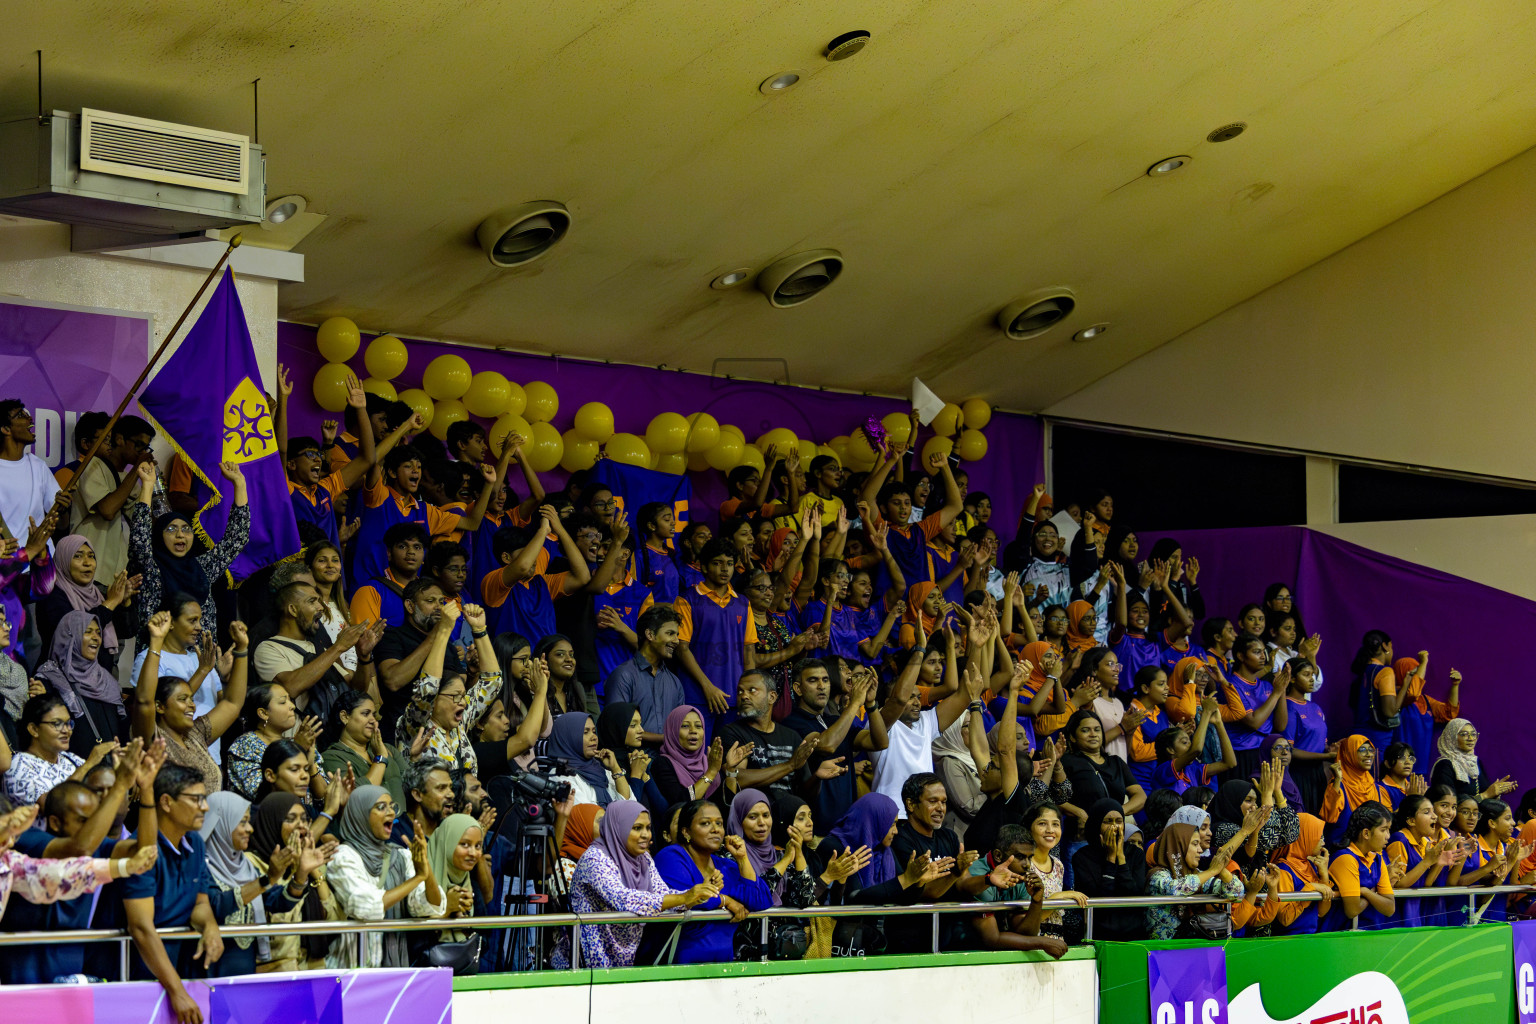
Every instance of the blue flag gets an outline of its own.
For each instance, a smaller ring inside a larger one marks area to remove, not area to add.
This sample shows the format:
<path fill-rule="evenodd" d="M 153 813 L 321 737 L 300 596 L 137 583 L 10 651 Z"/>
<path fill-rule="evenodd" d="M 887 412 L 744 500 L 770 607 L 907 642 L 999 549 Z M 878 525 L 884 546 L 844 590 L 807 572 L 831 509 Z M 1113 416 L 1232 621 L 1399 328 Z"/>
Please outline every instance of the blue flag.
<path fill-rule="evenodd" d="M 634 519 L 643 505 L 654 502 L 669 504 L 673 507 L 676 529 L 680 531 L 691 520 L 690 507 L 691 490 L 686 475 L 677 475 L 639 468 L 609 459 L 602 459 L 595 463 L 588 477 L 588 488 L 599 484 L 609 489 L 625 511 L 632 527 L 636 526 Z"/>
<path fill-rule="evenodd" d="M 229 570 L 237 581 L 300 550 L 301 545 L 287 486 L 284 457 L 277 447 L 272 410 L 260 384 L 261 378 L 247 324 L 230 269 L 226 269 L 219 285 L 184 341 L 141 393 L 139 400 L 146 416 L 186 462 L 206 498 L 196 515 L 196 529 L 214 543 L 223 537 L 233 497 L 232 485 L 221 475 L 220 464 L 226 460 L 238 464 L 246 480 L 251 517 L 250 539 Z"/>

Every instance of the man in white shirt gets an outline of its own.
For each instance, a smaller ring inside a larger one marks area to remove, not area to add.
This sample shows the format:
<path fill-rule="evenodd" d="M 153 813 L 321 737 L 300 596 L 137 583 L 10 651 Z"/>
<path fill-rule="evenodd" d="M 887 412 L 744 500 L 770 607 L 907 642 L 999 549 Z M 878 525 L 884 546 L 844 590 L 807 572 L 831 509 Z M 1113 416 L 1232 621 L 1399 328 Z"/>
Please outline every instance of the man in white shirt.
<path fill-rule="evenodd" d="M 40 523 L 57 498 L 60 488 L 46 464 L 39 458 L 26 450 L 36 439 L 33 418 L 19 399 L 0 400 L 0 517 L 9 533 L 25 546 L 29 532 L 29 519 Z"/>
<path fill-rule="evenodd" d="M 110 580 L 128 566 L 128 530 L 127 508 L 134 500 L 139 481 L 135 468 L 140 462 L 154 458 L 149 447 L 156 433 L 148 422 L 137 416 L 122 416 L 113 428 L 111 435 L 88 465 L 81 468 L 71 506 L 71 530 L 86 537 L 96 555 L 98 579 Z"/>
<path fill-rule="evenodd" d="M 907 817 L 901 789 L 911 775 L 933 772 L 932 743 L 967 710 L 972 701 L 980 706 L 979 695 L 973 696 L 970 689 L 971 683 L 982 684 L 978 675 L 974 681 L 968 673 L 964 684 L 932 708 L 923 711 L 915 684 L 926 653 L 922 646 L 908 651 L 909 661 L 892 686 L 884 707 L 904 702 L 904 709 L 899 719 L 888 727 L 888 747 L 871 753 L 875 765 L 871 791 L 888 795 L 898 806 L 898 819 Z"/>

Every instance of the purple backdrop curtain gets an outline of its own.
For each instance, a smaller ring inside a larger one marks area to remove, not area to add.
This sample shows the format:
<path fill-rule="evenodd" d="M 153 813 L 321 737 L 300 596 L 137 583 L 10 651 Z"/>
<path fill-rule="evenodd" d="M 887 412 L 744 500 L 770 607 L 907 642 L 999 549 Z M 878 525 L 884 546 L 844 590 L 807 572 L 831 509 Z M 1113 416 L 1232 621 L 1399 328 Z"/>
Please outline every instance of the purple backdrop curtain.
<path fill-rule="evenodd" d="M 797 436 L 822 441 L 847 433 L 866 418 L 909 409 L 907 402 L 824 391 L 813 388 L 749 382 L 678 371 L 606 364 L 548 356 L 520 354 L 408 340 L 409 363 L 394 382 L 399 390 L 417 386 L 428 363 L 441 354 L 455 354 L 467 359 L 474 371 L 494 370 L 521 384 L 540 379 L 554 387 L 559 397 L 559 412 L 551 423 L 563 432 L 571 426 L 576 410 L 587 401 L 603 401 L 614 413 L 616 429 L 643 435 L 650 419 L 660 412 L 708 412 L 721 422 L 739 426 L 749 441 L 773 427 L 789 427 Z M 995 512 L 991 523 L 1005 542 L 1012 537 L 1017 516 L 1035 483 L 1044 479 L 1041 423 L 1035 417 L 995 413 L 985 430 L 989 451 L 981 461 L 962 464 L 970 477 L 970 489 L 989 493 Z M 319 435 L 320 420 L 335 415 L 322 412 L 314 402 L 310 383 L 324 361 L 315 348 L 315 327 L 280 322 L 278 333 L 279 360 L 291 368 L 296 387 L 290 404 L 290 436 Z M 695 503 L 706 522 L 714 523 L 726 494 L 722 473 L 689 474 Z M 364 378 L 363 353 L 372 336 L 364 336 L 362 347 L 349 364 Z M 544 477 L 556 487 L 563 483 L 566 474 L 558 469 Z"/>
<path fill-rule="evenodd" d="M 1319 657 L 1326 685 L 1315 697 L 1327 714 L 1331 739 L 1352 732 L 1353 715 L 1349 707 L 1350 663 L 1365 631 L 1380 628 L 1392 636 L 1397 657 L 1430 652 L 1429 695 L 1444 699 L 1451 667 L 1462 672 L 1461 709 L 1481 733 L 1477 750 L 1494 776 L 1508 774 L 1526 786 L 1534 781 L 1519 774 L 1536 757 L 1536 743 L 1523 713 L 1525 676 L 1511 650 L 1519 637 L 1536 635 L 1536 602 L 1301 527 L 1272 527 L 1137 534 L 1143 555 L 1160 536 L 1176 537 L 1186 558 L 1198 558 L 1208 614 L 1235 618 L 1244 603 L 1261 602 L 1265 588 L 1276 581 L 1290 586 L 1307 630 L 1323 636 Z M 1432 765 L 1419 765 L 1417 770 L 1427 777 Z"/>

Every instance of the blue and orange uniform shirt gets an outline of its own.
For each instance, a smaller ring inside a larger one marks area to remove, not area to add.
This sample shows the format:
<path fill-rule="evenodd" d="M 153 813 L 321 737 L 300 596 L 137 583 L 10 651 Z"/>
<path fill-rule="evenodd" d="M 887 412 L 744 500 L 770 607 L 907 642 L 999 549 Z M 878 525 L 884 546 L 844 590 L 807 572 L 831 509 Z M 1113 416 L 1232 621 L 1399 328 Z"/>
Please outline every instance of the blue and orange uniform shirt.
<path fill-rule="evenodd" d="M 1388 870 L 1388 862 L 1382 853 L 1367 854 L 1353 844 L 1342 849 L 1331 861 L 1329 872 L 1335 889 L 1339 895 L 1323 924 L 1323 931 L 1342 931 L 1351 929 L 1351 919 L 1347 916 L 1344 905 L 1344 897 L 1360 897 L 1362 891 L 1371 890 L 1383 896 L 1394 896 Z M 1378 929 L 1387 925 L 1388 917 L 1368 905 L 1359 916 L 1359 929 Z"/>
<path fill-rule="evenodd" d="M 746 649 L 758 642 L 756 624 L 748 599 L 728 587 L 724 596 L 717 595 L 703 583 L 677 596 L 674 606 L 680 618 L 680 637 L 686 643 L 703 673 L 734 704 L 740 677 L 744 669 Z M 708 706 L 701 689 L 691 677 L 684 674 L 681 678 L 688 703 L 702 709 Z"/>
<path fill-rule="evenodd" d="M 427 503 L 412 495 L 406 495 L 386 485 L 381 481 L 375 486 L 361 489 L 362 507 L 359 511 L 361 524 L 352 544 L 354 558 L 353 579 L 369 580 L 382 576 L 387 568 L 387 556 L 382 537 L 389 528 L 400 523 L 415 523 L 422 526 L 432 540 L 445 539 L 458 529 L 462 517 L 458 514 Z"/>
<path fill-rule="evenodd" d="M 332 544 L 340 545 L 333 499 L 345 492 L 346 488 L 340 473 L 336 472 L 322 478 L 313 488 L 303 487 L 291 479 L 287 479 L 288 491 L 297 522 L 309 522 L 323 531 Z"/>
<path fill-rule="evenodd" d="M 528 578 L 509 585 L 505 582 L 501 568 L 482 576 L 480 591 L 487 613 L 487 630 L 492 634 L 507 632 L 517 633 L 536 645 L 541 638 L 557 633 L 554 598 L 563 595 L 568 572 L 536 572 Z"/>
<path fill-rule="evenodd" d="M 1132 708 L 1141 711 L 1145 716 L 1141 723 L 1129 732 L 1127 738 L 1130 757 L 1128 765 L 1137 782 L 1150 792 L 1149 785 L 1152 781 L 1156 762 L 1155 742 L 1157 737 L 1170 726 L 1170 722 L 1166 713 L 1162 707 L 1148 707 L 1138 698 L 1132 701 Z"/>

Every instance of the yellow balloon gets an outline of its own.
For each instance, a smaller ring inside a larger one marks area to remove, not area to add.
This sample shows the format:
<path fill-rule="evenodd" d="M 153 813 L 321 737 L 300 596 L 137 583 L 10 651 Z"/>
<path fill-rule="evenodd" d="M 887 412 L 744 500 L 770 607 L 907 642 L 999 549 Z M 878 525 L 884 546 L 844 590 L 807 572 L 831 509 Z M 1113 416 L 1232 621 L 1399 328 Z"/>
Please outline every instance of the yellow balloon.
<path fill-rule="evenodd" d="M 531 426 L 522 416 L 510 413 L 505 413 L 495 421 L 488 432 L 488 440 L 495 455 L 499 459 L 505 439 L 509 433 L 517 433 L 527 440 L 531 440 L 532 434 Z"/>
<path fill-rule="evenodd" d="M 459 399 L 466 393 L 472 380 L 472 372 L 468 362 L 458 355 L 445 354 L 434 358 L 427 367 L 422 378 L 423 389 L 435 399 Z"/>
<path fill-rule="evenodd" d="M 406 369 L 408 358 L 408 352 L 404 343 L 397 337 L 390 335 L 382 335 L 371 341 L 365 352 L 364 361 L 368 372 L 372 377 L 383 380 L 393 379 Z"/>
<path fill-rule="evenodd" d="M 656 462 L 653 468 L 658 471 L 675 475 L 682 475 L 687 469 L 689 458 L 686 452 L 663 453 L 656 457 Z"/>
<path fill-rule="evenodd" d="M 415 412 L 421 416 L 426 426 L 430 427 L 434 414 L 434 404 L 432 398 L 424 391 L 420 389 L 409 389 L 399 393 L 399 400 L 409 405 Z"/>
<path fill-rule="evenodd" d="M 318 328 L 316 338 L 317 349 L 331 363 L 343 363 L 355 355 L 360 345 L 360 333 L 356 324 L 346 317 L 333 317 L 324 321 Z"/>
<path fill-rule="evenodd" d="M 608 458 L 621 463 L 642 468 L 650 468 L 650 452 L 643 439 L 631 433 L 616 433 L 605 443 L 604 448 Z"/>
<path fill-rule="evenodd" d="M 494 371 L 482 371 L 473 374 L 470 384 L 462 399 L 467 409 L 475 416 L 490 418 L 498 417 L 507 411 L 507 404 L 510 399 L 510 383 L 501 373 Z"/>
<path fill-rule="evenodd" d="M 582 436 L 574 428 L 563 433 L 564 450 L 560 462 L 561 467 L 568 472 L 591 469 L 595 463 L 599 450 L 599 442 Z"/>
<path fill-rule="evenodd" d="M 522 386 L 513 381 L 508 381 L 508 388 L 509 396 L 507 405 L 502 414 L 520 416 L 524 415 L 526 404 L 526 394 Z"/>
<path fill-rule="evenodd" d="M 529 466 L 537 472 L 548 472 L 560 464 L 564 451 L 564 444 L 561 434 L 553 426 L 546 422 L 536 422 L 531 425 L 531 436 L 524 450 L 527 457 Z"/>
<path fill-rule="evenodd" d="M 817 456 L 828 456 L 834 458 L 838 463 L 840 467 L 842 463 L 842 458 L 833 448 L 828 445 L 821 445 L 815 447 L 815 452 Z"/>
<path fill-rule="evenodd" d="M 936 452 L 941 454 L 947 460 L 954 448 L 954 442 L 948 437 L 931 437 L 924 445 L 922 451 L 922 460 L 925 467 L 931 455 Z"/>
<path fill-rule="evenodd" d="M 963 413 L 960 407 L 953 403 L 946 403 L 930 424 L 936 434 L 945 437 L 952 437 L 960 428 Z"/>
<path fill-rule="evenodd" d="M 911 438 L 911 421 L 908 415 L 900 412 L 891 412 L 882 418 L 881 422 L 885 428 L 889 442 L 905 444 L 909 443 Z"/>
<path fill-rule="evenodd" d="M 712 468 L 709 462 L 708 456 L 708 452 L 688 453 L 687 462 L 688 469 L 692 472 L 704 472 Z"/>
<path fill-rule="evenodd" d="M 814 441 L 806 439 L 799 439 L 797 445 L 802 468 L 808 470 L 811 462 L 817 456 L 817 446 Z"/>
<path fill-rule="evenodd" d="M 365 391 L 393 401 L 398 401 L 398 394 L 396 389 L 390 381 L 371 377 L 367 377 L 361 383 Z"/>
<path fill-rule="evenodd" d="M 658 414 L 652 419 L 647 427 L 645 438 L 647 445 L 652 451 L 662 455 L 667 455 L 684 452 L 687 443 L 689 427 L 686 417 L 674 412 L 664 412 Z"/>
<path fill-rule="evenodd" d="M 577 410 L 574 420 L 574 430 L 580 436 L 598 443 L 606 442 L 614 433 L 614 418 L 611 409 L 601 402 L 588 402 Z"/>
<path fill-rule="evenodd" d="M 776 450 L 782 457 L 798 447 L 798 439 L 792 430 L 782 427 L 771 429 L 760 436 L 755 443 L 760 452 L 766 453 L 770 447 Z"/>
<path fill-rule="evenodd" d="M 844 452 L 843 465 L 854 472 L 866 472 L 873 467 L 878 457 L 878 453 L 862 430 L 855 430 L 850 436 Z"/>
<path fill-rule="evenodd" d="M 979 430 L 983 428 L 989 423 L 992 413 L 992 406 L 984 399 L 978 397 L 966 400 L 962 405 L 963 421 L 965 428 Z"/>
<path fill-rule="evenodd" d="M 962 460 L 972 462 L 982 459 L 987 454 L 988 444 L 986 437 L 980 430 L 968 428 L 961 433 L 953 448 Z"/>
<path fill-rule="evenodd" d="M 522 415 L 532 422 L 549 422 L 558 413 L 558 397 L 553 386 L 541 381 L 535 381 L 525 385 L 526 403 Z"/>
<path fill-rule="evenodd" d="M 743 439 L 737 435 L 726 432 L 726 428 L 722 427 L 720 441 L 706 453 L 707 462 L 713 469 L 723 472 L 728 472 L 738 466 L 741 462 L 745 446 Z"/>
<path fill-rule="evenodd" d="M 716 419 L 708 413 L 697 412 L 687 417 L 689 428 L 686 451 L 693 454 L 702 454 L 708 452 L 718 441 L 721 435 L 721 428 Z"/>
<path fill-rule="evenodd" d="M 469 417 L 468 411 L 461 400 L 455 399 L 444 399 L 435 403 L 434 412 L 429 428 L 431 433 L 440 440 L 445 440 L 448 428 L 454 423 L 466 421 Z"/>
<path fill-rule="evenodd" d="M 316 402 L 325 410 L 331 412 L 339 412 L 346 408 L 348 395 L 347 380 L 351 373 L 350 369 L 342 363 L 331 362 L 323 365 L 314 378 L 313 391 Z"/>
<path fill-rule="evenodd" d="M 744 445 L 746 443 L 743 431 L 739 428 L 733 425 L 727 424 L 723 424 L 718 427 L 722 437 L 729 435 L 733 436 Z"/>
<path fill-rule="evenodd" d="M 839 459 L 840 463 L 846 463 L 846 452 L 849 441 L 848 435 L 838 435 L 828 440 L 827 445 Z"/>
<path fill-rule="evenodd" d="M 765 468 L 765 462 L 762 454 L 756 447 L 744 445 L 739 464 L 751 466 L 761 474 Z"/>

